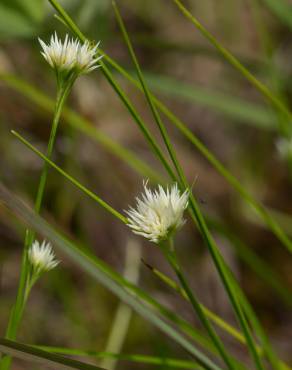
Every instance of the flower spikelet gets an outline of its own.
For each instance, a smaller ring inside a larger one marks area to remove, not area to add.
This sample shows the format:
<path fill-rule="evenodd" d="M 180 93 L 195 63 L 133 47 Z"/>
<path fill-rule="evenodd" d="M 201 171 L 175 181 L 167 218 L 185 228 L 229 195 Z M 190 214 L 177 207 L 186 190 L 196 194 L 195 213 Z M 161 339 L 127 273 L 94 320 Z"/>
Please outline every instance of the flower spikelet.
<path fill-rule="evenodd" d="M 88 41 L 81 43 L 77 40 L 71 39 L 66 34 L 64 42 L 59 39 L 56 32 L 51 37 L 49 45 L 39 38 L 39 41 L 43 51 L 41 53 L 45 59 L 50 65 L 53 68 L 58 72 L 75 72 L 76 75 L 88 73 L 100 66 L 98 62 L 103 56 L 95 57 L 98 50 L 99 42 L 93 48 Z"/>
<path fill-rule="evenodd" d="M 35 240 L 30 247 L 28 251 L 28 259 L 35 273 L 39 274 L 43 272 L 48 271 L 56 267 L 59 263 L 60 262 L 55 259 L 55 255 L 53 251 L 52 247 L 50 243 L 44 240 L 41 245 L 37 240 Z"/>
<path fill-rule="evenodd" d="M 181 227 L 186 222 L 183 218 L 183 214 L 188 205 L 189 190 L 181 193 L 176 183 L 172 186 L 164 189 L 160 184 L 156 190 L 152 191 L 147 187 L 147 183 L 144 183 L 144 192 L 140 198 L 136 196 L 136 208 L 130 207 L 130 209 L 126 212 L 128 216 L 128 225 L 132 230 L 136 234 L 143 236 L 153 242 L 158 243 L 169 238 L 171 234 Z"/>

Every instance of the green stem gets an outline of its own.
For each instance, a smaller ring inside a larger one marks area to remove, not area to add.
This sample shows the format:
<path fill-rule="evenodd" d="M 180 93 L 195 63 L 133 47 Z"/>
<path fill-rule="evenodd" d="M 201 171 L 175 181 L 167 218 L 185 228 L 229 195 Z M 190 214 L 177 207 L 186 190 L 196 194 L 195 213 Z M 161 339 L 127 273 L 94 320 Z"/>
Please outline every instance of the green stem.
<path fill-rule="evenodd" d="M 172 180 L 175 181 L 176 179 L 175 173 L 166 159 L 162 151 L 148 128 L 124 92 L 114 80 L 111 73 L 104 63 L 101 60 L 100 64 L 102 69 L 103 74 L 115 91 L 131 114 L 135 122 L 148 142 L 154 152 L 165 168 Z"/>
<path fill-rule="evenodd" d="M 52 126 L 48 143 L 46 157 L 50 159 L 51 158 L 56 138 L 56 135 L 61 114 L 65 101 L 72 87 L 73 80 L 62 86 L 58 90 L 54 115 Z M 39 213 L 41 207 L 48 174 L 49 165 L 45 162 L 43 166 L 42 173 L 41 175 L 34 207 L 36 213 Z M 26 246 L 29 246 L 33 241 L 35 235 L 33 231 L 29 231 L 26 240 Z"/>
<path fill-rule="evenodd" d="M 198 226 L 207 245 L 221 279 L 222 280 L 231 302 L 238 320 L 242 327 L 247 340 L 247 343 L 258 370 L 263 369 L 260 358 L 257 353 L 255 344 L 249 329 L 244 320 L 244 316 L 238 303 L 235 295 L 231 288 L 231 284 L 226 273 L 224 261 L 221 256 L 204 220 L 195 198 L 191 193 L 190 196 L 190 206 L 192 213 L 192 219 Z M 166 129 L 161 119 L 144 79 L 139 63 L 137 59 L 128 34 L 117 6 L 113 1 L 114 11 L 122 33 L 138 75 L 142 88 L 155 120 L 174 166 L 178 175 L 179 184 L 182 191 L 189 188 L 184 172 L 178 160 L 174 149 Z M 217 346 L 225 362 L 229 365 L 226 359 L 223 343 L 219 343 L 221 346 Z M 210 328 L 206 328 L 210 335 Z M 217 339 L 217 345 L 218 345 L 218 338 Z"/>
<path fill-rule="evenodd" d="M 197 149 L 211 164 L 242 197 L 248 203 L 252 206 L 264 221 L 267 226 L 292 254 L 292 242 L 278 223 L 261 203 L 256 200 L 241 184 L 241 182 L 228 171 L 224 166 L 209 150 L 177 116 L 173 113 L 159 100 L 155 96 L 151 94 L 151 96 L 156 106 L 169 120 Z M 126 79 L 140 90 L 142 90 L 142 88 L 138 81 L 135 79 L 128 73 L 123 68 L 107 55 L 103 53 L 105 59 L 109 64 L 126 78 Z"/>
<path fill-rule="evenodd" d="M 26 234 L 24 244 L 24 248 L 22 256 L 20 276 L 16 299 L 15 303 L 11 311 L 5 337 L 6 339 L 15 340 L 17 335 L 17 331 L 23 315 L 25 304 L 28 297 L 27 291 L 27 287 L 29 283 L 28 278 L 28 272 L 27 251 L 35 236 L 35 232 L 31 230 L 26 230 Z M 63 106 L 72 86 L 74 80 L 72 79 L 65 84 L 58 87 L 54 116 L 51 130 L 47 148 L 47 158 L 51 157 L 56 137 L 57 130 Z M 39 213 L 41 207 L 48 174 L 48 164 L 44 162 L 39 184 L 35 201 L 35 212 Z M 11 365 L 11 357 L 4 356 L 0 364 L 0 370 L 9 370 Z"/>
<path fill-rule="evenodd" d="M 234 287 L 230 278 L 229 270 L 224 261 L 215 243 L 213 238 L 210 233 L 203 216 L 195 199 L 191 193 L 190 200 L 190 206 L 192 210 L 198 224 L 199 229 L 212 258 L 217 271 L 223 284 L 235 313 L 241 328 L 246 339 L 247 345 L 258 370 L 263 370 L 264 368 L 261 360 L 256 348 L 256 344 L 252 335 L 251 331 L 249 327 L 241 306 L 237 297 L 238 291 L 240 291 L 239 286 L 237 291 Z"/>
<path fill-rule="evenodd" d="M 123 21 L 120 12 L 114 0 L 112 3 L 118 23 L 129 51 L 131 57 L 134 64 L 145 96 L 156 123 L 164 142 L 170 157 L 180 178 L 184 177 L 183 172 L 178 162 L 176 154 L 174 149 L 172 145 L 166 129 L 162 121 L 155 105 L 153 102 L 152 98 L 144 79 L 143 74 L 133 48 L 128 34 Z"/>
<path fill-rule="evenodd" d="M 217 348 L 218 351 L 228 368 L 232 370 L 235 369 L 234 365 L 231 359 L 225 350 L 224 346 L 221 340 L 213 328 L 209 320 L 205 314 L 200 304 L 194 295 L 186 279 L 184 274 L 181 269 L 177 259 L 172 239 L 170 238 L 168 242 L 160 244 L 161 250 L 176 274 L 181 285 L 189 299 L 190 302 L 199 319 Z"/>
<path fill-rule="evenodd" d="M 128 222 L 126 217 L 124 216 L 113 208 L 99 197 L 75 179 L 49 159 L 26 140 L 19 134 L 12 130 L 12 134 L 20 140 L 24 144 L 41 158 L 50 166 L 53 168 L 73 184 L 80 190 L 99 204 L 109 212 L 121 221 L 126 224 Z"/>

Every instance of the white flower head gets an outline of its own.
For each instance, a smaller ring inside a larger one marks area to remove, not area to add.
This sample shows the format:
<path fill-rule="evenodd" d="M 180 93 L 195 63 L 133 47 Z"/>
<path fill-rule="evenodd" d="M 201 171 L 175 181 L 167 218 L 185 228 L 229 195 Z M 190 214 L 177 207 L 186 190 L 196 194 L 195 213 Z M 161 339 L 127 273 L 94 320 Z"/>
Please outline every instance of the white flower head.
<path fill-rule="evenodd" d="M 126 212 L 128 216 L 128 225 L 135 234 L 141 235 L 153 242 L 158 243 L 169 238 L 172 233 L 182 226 L 186 222 L 183 218 L 183 214 L 188 205 L 189 192 L 187 189 L 185 192 L 181 193 L 176 182 L 172 187 L 164 189 L 160 184 L 156 190 L 152 191 L 147 187 L 147 181 L 144 185 L 144 192 L 140 198 L 136 197 L 137 204 L 135 209 L 132 207 Z"/>
<path fill-rule="evenodd" d="M 55 259 L 55 255 L 52 249 L 52 247 L 50 243 L 44 240 L 41 245 L 37 240 L 35 240 L 30 247 L 28 251 L 28 258 L 34 270 L 38 275 L 42 272 L 48 271 L 56 267 L 59 263 L 60 262 Z"/>
<path fill-rule="evenodd" d="M 75 72 L 76 75 L 88 73 L 93 70 L 99 67 L 98 62 L 103 56 L 95 57 L 98 50 L 99 42 L 93 48 L 88 41 L 82 44 L 78 40 L 70 39 L 66 34 L 64 42 L 59 39 L 56 32 L 51 36 L 50 43 L 47 44 L 39 38 L 40 44 L 43 50 L 41 53 L 45 59 L 50 65 L 53 68 L 58 72 Z"/>

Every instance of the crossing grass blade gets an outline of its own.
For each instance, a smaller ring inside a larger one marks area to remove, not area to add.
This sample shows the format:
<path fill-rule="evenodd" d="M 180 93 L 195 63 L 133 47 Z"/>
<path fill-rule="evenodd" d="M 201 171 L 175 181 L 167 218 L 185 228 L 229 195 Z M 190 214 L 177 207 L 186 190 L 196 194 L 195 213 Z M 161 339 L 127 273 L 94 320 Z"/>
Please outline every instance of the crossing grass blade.
<path fill-rule="evenodd" d="M 148 178 L 154 182 L 164 182 L 163 177 L 158 172 L 153 170 L 151 166 L 141 160 L 133 153 L 124 147 L 97 128 L 94 127 L 90 121 L 82 117 L 72 110 L 66 107 L 65 108 L 62 117 L 69 125 L 98 143 L 109 152 L 125 162 L 131 168 L 136 172 L 141 175 Z M 8 86 L 23 95 L 45 111 L 52 112 L 54 107 L 54 100 L 50 98 L 41 91 L 17 76 L 9 74 L 0 74 L 0 80 L 4 82 Z"/>
<path fill-rule="evenodd" d="M 175 358 L 165 357 L 160 357 L 147 355 L 133 354 L 114 353 L 108 352 L 101 352 L 89 350 L 76 349 L 56 347 L 45 346 L 41 345 L 37 345 L 36 348 L 42 349 L 46 351 L 64 355 L 77 356 L 87 357 L 91 357 L 99 359 L 105 358 L 116 359 L 123 361 L 127 361 L 137 363 L 142 363 L 150 365 L 154 365 L 186 369 L 191 369 L 198 370 L 203 368 L 194 362 Z"/>
<path fill-rule="evenodd" d="M 69 240 L 66 236 L 61 234 L 53 228 L 44 220 L 30 209 L 21 201 L 8 191 L 3 184 L 0 184 L 0 204 L 13 213 L 31 228 L 48 240 L 57 248 L 61 251 L 86 273 L 101 284 L 108 289 L 120 299 L 133 308 L 134 311 L 158 328 L 177 343 L 196 359 L 204 368 L 212 370 L 223 370 L 206 356 L 190 342 L 164 320 L 156 313 L 130 293 L 125 286 L 113 280 L 110 275 L 111 274 L 100 268 L 99 260 L 88 251 L 81 248 Z"/>
<path fill-rule="evenodd" d="M 256 348 L 257 351 L 260 356 L 267 356 L 271 361 L 275 367 L 275 369 L 291 370 L 291 368 L 285 363 L 277 359 L 267 337 L 260 324 L 251 306 L 243 294 L 239 292 L 240 299 L 247 315 L 251 321 L 259 338 L 261 338 L 264 347 L 257 345 Z M 246 340 L 244 336 L 235 328 L 229 324 L 222 320 L 222 319 L 202 305 L 202 308 L 208 317 L 219 327 L 224 330 L 234 338 L 242 344 L 246 344 Z M 176 282 L 164 274 L 156 268 L 149 266 L 154 275 L 162 281 L 181 295 L 184 299 L 188 300 L 185 290 L 180 287 Z M 238 285 L 231 274 L 230 276 L 233 281 L 235 285 Z"/>
<path fill-rule="evenodd" d="M 239 286 L 234 284 L 230 278 L 228 273 L 228 269 L 209 230 L 195 198 L 190 191 L 189 200 L 191 215 L 200 232 L 213 260 L 214 264 L 228 296 L 236 317 L 241 327 L 246 340 L 247 346 L 257 369 L 264 370 L 262 360 L 257 352 L 255 341 L 237 297 Z M 175 167 L 178 177 L 177 181 L 183 191 L 190 188 L 188 184 L 183 170 L 180 164 L 175 150 L 172 144 L 166 128 L 163 123 L 161 118 L 153 101 L 152 96 L 145 82 L 143 74 L 136 56 L 124 23 L 116 3 L 112 2 L 116 18 L 133 62 L 144 94 L 154 118 L 174 167 Z M 217 335 L 205 314 L 202 310 L 191 290 L 185 277 L 177 262 L 172 259 L 170 253 L 165 254 L 189 297 L 192 306 L 202 322 L 210 337 L 216 346 L 223 360 L 226 364 L 228 368 L 233 369 L 233 365 L 229 355 L 220 339 Z M 173 256 L 176 256 L 173 250 Z"/>
<path fill-rule="evenodd" d="M 216 157 L 196 136 L 187 126 L 184 122 L 180 119 L 158 99 L 152 94 L 152 98 L 156 106 L 181 133 L 190 142 L 225 179 L 239 194 L 257 213 L 259 215 L 266 225 L 282 243 L 286 247 L 288 251 L 292 253 L 292 242 L 278 222 L 268 210 L 260 202 L 256 200 L 252 194 L 241 185 L 241 183 Z M 104 59 L 130 82 L 140 90 L 143 90 L 138 81 L 133 78 L 129 73 L 116 62 L 106 54 L 104 54 Z"/>
<path fill-rule="evenodd" d="M 135 289 L 134 293 L 138 295 L 156 308 L 166 316 L 172 321 L 179 325 L 181 329 L 190 335 L 211 352 L 214 352 L 214 347 L 200 334 L 196 331 L 183 320 L 180 319 L 171 313 L 156 302 L 148 296 L 143 293 L 142 295 L 140 290 Z M 101 203 L 99 197 L 81 184 L 75 179 L 74 179 L 68 174 L 54 163 L 46 157 L 20 135 L 14 132 L 13 133 L 19 140 L 36 154 L 44 160 L 68 180 L 74 184 L 80 190 L 92 199 L 96 201 L 100 205 L 104 206 L 104 202 Z M 106 205 L 104 208 L 118 218 L 122 222 L 126 223 L 127 221 L 117 213 L 112 211 L 110 206 Z M 134 284 L 128 284 L 126 288 L 133 290 Z M 222 323 L 221 327 L 226 328 Z M 119 281 L 122 281 L 125 283 L 125 279 Z M 213 314 L 213 318 L 217 315 Z M 217 318 L 217 322 L 221 319 Z M 228 324 L 225 325 L 228 326 Z"/>
<path fill-rule="evenodd" d="M 0 338 L 0 352 L 1 352 L 12 357 L 18 358 L 22 360 L 35 363 L 55 369 L 72 370 L 72 369 L 85 370 L 103 370 L 102 368 L 71 359 L 40 349 L 24 344 L 2 338 Z"/>
<path fill-rule="evenodd" d="M 76 113 L 69 109 L 65 109 L 63 117 L 69 124 L 77 130 L 103 146 L 106 150 L 124 162 L 136 172 L 141 174 L 144 178 L 148 178 L 155 183 L 165 184 L 166 180 L 158 171 L 155 171 L 143 161 L 138 158 L 135 154 L 104 134 L 97 128 L 93 128 L 89 121 L 88 121 Z M 247 246 L 228 230 L 223 225 L 219 225 L 218 222 L 207 217 L 209 226 L 229 239 L 234 247 L 239 257 L 246 263 L 267 283 L 279 294 L 288 305 L 292 304 L 291 294 L 275 274 L 271 268 Z M 53 100 L 32 85 L 21 79 L 12 75 L 0 75 L 0 79 L 7 84 L 7 86 L 15 90 L 46 111 L 51 111 L 53 108 Z M 270 211 L 274 218 L 278 220 L 283 228 L 288 233 L 290 229 L 291 217 L 280 215 Z M 260 224 L 265 226 L 265 222 Z"/>
<path fill-rule="evenodd" d="M 259 346 L 255 345 L 255 349 L 259 355 L 264 353 L 268 355 L 277 370 L 277 366 L 280 362 L 274 353 L 272 348 L 266 335 L 251 307 L 229 269 L 227 270 L 234 290 L 239 295 L 248 317 L 251 315 L 250 322 L 255 325 L 256 331 L 263 344 L 265 351 L 259 350 Z M 144 293 L 134 288 L 134 292 L 156 308 L 170 320 L 178 324 L 182 330 L 189 334 L 205 347 L 213 352 L 214 348 L 199 334 L 191 329 L 189 325 L 182 320 L 176 317 L 171 313 L 156 302 Z M 87 189 L 76 180 L 71 178 L 71 176 L 66 173 L 42 154 L 18 134 L 14 134 L 26 145 L 60 173 L 64 176 L 83 192 L 94 200 L 97 198 L 97 203 L 103 206 L 98 197 Z M 204 313 L 215 323 L 237 339 L 242 342 L 246 343 L 247 337 L 243 340 L 240 334 L 230 326 L 203 306 Z M 162 274 L 155 270 L 157 276 L 158 276 L 181 293 L 181 291 L 176 286 L 176 284 Z M 122 218 L 119 214 L 111 211 L 109 206 L 103 207 L 115 216 L 121 221 L 126 223 L 126 220 Z M 133 289 L 134 285 L 128 283 L 127 288 Z M 118 280 L 121 281 L 125 284 L 125 280 Z"/>

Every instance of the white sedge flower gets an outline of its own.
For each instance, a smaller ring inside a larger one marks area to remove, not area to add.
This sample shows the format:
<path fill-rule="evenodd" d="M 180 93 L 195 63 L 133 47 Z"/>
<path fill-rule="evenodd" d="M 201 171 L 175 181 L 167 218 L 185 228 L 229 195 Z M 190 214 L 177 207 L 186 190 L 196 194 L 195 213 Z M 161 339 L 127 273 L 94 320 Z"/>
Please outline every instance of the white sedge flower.
<path fill-rule="evenodd" d="M 136 234 L 143 236 L 151 241 L 155 243 L 168 239 L 170 235 L 184 224 L 183 214 L 188 204 L 189 191 L 187 189 L 182 195 L 176 183 L 171 188 L 167 187 L 165 191 L 161 185 L 159 185 L 157 190 L 152 191 L 147 187 L 147 183 L 144 183 L 144 192 L 140 198 L 136 197 L 137 204 L 135 209 L 132 207 L 126 212 L 128 216 L 128 225 L 132 230 Z"/>
<path fill-rule="evenodd" d="M 87 40 L 83 45 L 78 40 L 70 39 L 67 34 L 63 43 L 60 38 L 59 40 L 56 31 L 55 34 L 51 36 L 50 43 L 46 44 L 43 40 L 39 39 L 40 44 L 43 50 L 41 53 L 50 66 L 61 72 L 67 72 L 74 71 L 78 74 L 88 73 L 100 66 L 98 62 L 103 56 L 96 57 L 99 44 L 98 42 L 93 48 Z"/>
<path fill-rule="evenodd" d="M 41 245 L 37 240 L 35 240 L 30 247 L 28 251 L 28 259 L 32 266 L 35 272 L 38 274 L 42 272 L 48 271 L 54 268 L 58 265 L 59 261 L 55 260 L 55 255 L 52 249 L 52 247 L 50 243 L 44 240 Z"/>

